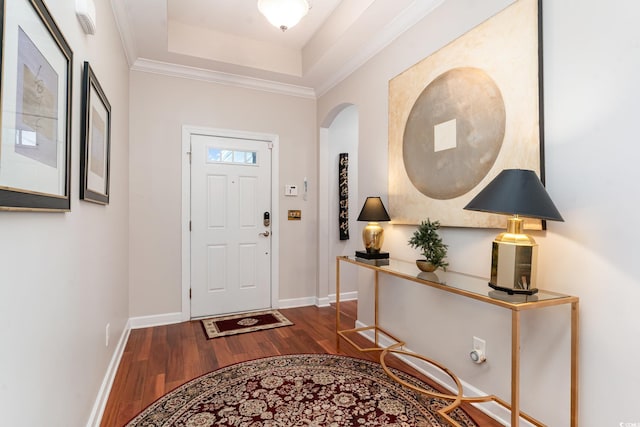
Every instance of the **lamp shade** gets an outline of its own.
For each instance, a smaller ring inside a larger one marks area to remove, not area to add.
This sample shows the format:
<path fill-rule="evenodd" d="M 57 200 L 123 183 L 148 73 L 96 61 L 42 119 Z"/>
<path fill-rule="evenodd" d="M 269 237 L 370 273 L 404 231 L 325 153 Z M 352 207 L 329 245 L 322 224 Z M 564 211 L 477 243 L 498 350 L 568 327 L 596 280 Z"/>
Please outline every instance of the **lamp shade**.
<path fill-rule="evenodd" d="M 258 0 L 257 6 L 260 11 L 272 25 L 284 31 L 296 25 L 308 12 L 310 8 L 307 0 Z"/>
<path fill-rule="evenodd" d="M 505 169 L 466 205 L 464 209 L 468 210 L 504 214 L 508 214 L 540 219 L 560 221 L 564 221 L 535 172 L 531 170 L 513 169 Z"/>
<path fill-rule="evenodd" d="M 367 197 L 362 209 L 357 220 L 360 221 L 376 222 L 385 221 L 390 221 L 390 218 L 384 206 L 380 197 Z"/>

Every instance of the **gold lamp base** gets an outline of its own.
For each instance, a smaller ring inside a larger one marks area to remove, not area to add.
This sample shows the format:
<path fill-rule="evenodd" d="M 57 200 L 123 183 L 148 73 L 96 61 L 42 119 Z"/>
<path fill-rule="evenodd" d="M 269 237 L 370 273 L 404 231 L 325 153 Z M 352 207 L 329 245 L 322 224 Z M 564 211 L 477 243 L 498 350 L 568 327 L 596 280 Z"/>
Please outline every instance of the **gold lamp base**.
<path fill-rule="evenodd" d="M 379 253 L 384 239 L 383 232 L 383 228 L 376 222 L 369 222 L 367 226 L 363 229 L 362 236 L 365 249 L 367 253 Z"/>
<path fill-rule="evenodd" d="M 522 233 L 523 220 L 516 216 L 508 220 L 507 231 L 497 236 L 492 244 L 492 255 L 491 278 L 489 284 L 492 288 L 512 294 L 523 294 L 532 295 L 538 292 L 536 287 L 537 271 L 536 272 L 538 246 L 532 237 Z"/>

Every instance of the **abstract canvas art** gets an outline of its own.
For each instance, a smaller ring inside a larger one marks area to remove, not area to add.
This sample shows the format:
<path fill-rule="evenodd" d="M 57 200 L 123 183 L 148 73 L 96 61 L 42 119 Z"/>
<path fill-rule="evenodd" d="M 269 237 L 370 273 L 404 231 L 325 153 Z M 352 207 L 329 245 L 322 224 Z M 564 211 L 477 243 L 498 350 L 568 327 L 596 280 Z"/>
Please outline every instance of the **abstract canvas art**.
<path fill-rule="evenodd" d="M 540 0 L 520 0 L 389 81 L 389 208 L 394 224 L 416 224 L 428 217 L 439 221 L 445 226 L 504 228 L 504 216 L 463 210 L 464 206 L 499 173 L 506 168 L 533 169 L 543 180 L 542 139 L 541 61 Z M 542 228 L 538 220 L 527 221 L 528 228 Z"/>

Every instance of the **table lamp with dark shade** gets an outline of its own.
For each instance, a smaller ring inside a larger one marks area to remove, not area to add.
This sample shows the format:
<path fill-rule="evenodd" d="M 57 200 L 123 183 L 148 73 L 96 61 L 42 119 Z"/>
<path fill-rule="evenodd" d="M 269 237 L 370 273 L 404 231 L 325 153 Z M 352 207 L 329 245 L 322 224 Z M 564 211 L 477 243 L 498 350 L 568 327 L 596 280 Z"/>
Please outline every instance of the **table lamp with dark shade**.
<path fill-rule="evenodd" d="M 380 197 L 367 197 L 362 209 L 357 219 L 359 221 L 367 221 L 368 225 L 364 229 L 362 235 L 365 251 L 357 251 L 356 256 L 363 258 L 371 259 L 388 258 L 388 252 L 380 252 L 384 238 L 383 235 L 383 229 L 378 223 L 384 221 L 390 221 L 390 218 L 384 206 Z"/>
<path fill-rule="evenodd" d="M 538 246 L 533 238 L 523 233 L 523 217 L 547 220 L 564 221 L 535 172 L 531 170 L 513 169 L 505 169 L 465 206 L 466 210 L 512 215 L 507 221 L 507 230 L 496 237 L 492 245 L 492 259 L 490 287 L 511 294 L 524 294 L 531 295 L 536 293 L 536 267 Z"/>

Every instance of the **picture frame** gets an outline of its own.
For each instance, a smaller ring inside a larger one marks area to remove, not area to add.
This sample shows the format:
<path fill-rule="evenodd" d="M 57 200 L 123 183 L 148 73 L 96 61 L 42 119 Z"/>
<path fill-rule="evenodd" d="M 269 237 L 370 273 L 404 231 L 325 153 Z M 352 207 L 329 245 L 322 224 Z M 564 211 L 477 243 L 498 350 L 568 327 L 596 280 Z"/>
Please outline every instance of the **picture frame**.
<path fill-rule="evenodd" d="M 111 116 L 111 106 L 96 76 L 88 62 L 84 62 L 82 93 L 82 122 L 80 172 L 81 176 L 80 191 L 80 199 L 91 202 L 105 205 L 109 204 L 110 182 Z"/>
<path fill-rule="evenodd" d="M 73 52 L 42 0 L 0 0 L 0 33 L 2 37 L 0 80 L 0 210 L 65 212 L 70 210 L 70 205 L 71 117 Z"/>
<path fill-rule="evenodd" d="M 343 241 L 350 239 L 349 230 L 349 176 L 348 172 L 349 160 L 349 153 L 339 153 L 338 162 L 338 222 L 339 240 Z"/>
<path fill-rule="evenodd" d="M 544 160 L 542 36 L 542 0 L 518 0 L 389 81 L 389 212 L 395 224 L 419 224 L 425 217 L 437 220 L 446 227 L 505 228 L 506 220 L 503 215 L 465 211 L 463 207 L 503 170 L 513 168 L 534 170 L 544 184 Z M 535 219 L 525 219 L 525 228 L 536 230 L 545 229 L 545 222 Z"/>

